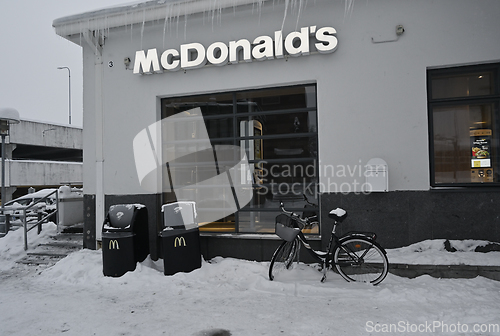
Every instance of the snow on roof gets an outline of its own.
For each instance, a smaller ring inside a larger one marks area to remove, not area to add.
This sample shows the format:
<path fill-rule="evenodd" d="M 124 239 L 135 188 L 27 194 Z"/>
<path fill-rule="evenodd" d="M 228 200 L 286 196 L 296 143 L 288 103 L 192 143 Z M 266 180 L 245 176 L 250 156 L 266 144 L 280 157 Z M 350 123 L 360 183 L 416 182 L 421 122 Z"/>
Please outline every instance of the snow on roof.
<path fill-rule="evenodd" d="M 216 1 L 210 0 L 152 0 L 148 1 L 141 1 L 124 4 L 60 18 L 53 21 L 53 26 L 57 35 L 67 38 L 76 34 L 78 35 L 85 31 L 96 31 L 134 24 L 184 16 L 196 13 L 217 13 L 226 8 L 234 7 L 245 5 L 262 5 L 266 0 L 220 0 Z"/>

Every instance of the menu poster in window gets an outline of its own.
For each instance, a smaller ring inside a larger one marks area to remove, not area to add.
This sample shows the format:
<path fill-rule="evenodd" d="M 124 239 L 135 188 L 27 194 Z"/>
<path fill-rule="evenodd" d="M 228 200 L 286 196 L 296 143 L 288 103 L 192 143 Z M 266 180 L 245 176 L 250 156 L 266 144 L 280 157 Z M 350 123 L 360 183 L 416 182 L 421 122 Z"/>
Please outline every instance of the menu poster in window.
<path fill-rule="evenodd" d="M 471 168 L 491 168 L 491 160 L 490 156 L 491 152 L 491 138 L 492 132 L 488 129 L 483 129 L 481 130 L 476 130 L 470 131 L 471 151 L 472 156 L 471 161 Z"/>

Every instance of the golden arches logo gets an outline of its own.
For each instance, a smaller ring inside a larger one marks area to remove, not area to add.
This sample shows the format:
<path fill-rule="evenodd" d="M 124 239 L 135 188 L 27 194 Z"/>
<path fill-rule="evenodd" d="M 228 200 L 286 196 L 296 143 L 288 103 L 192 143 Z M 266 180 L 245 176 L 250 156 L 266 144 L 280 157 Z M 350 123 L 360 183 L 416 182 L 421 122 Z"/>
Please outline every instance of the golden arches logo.
<path fill-rule="evenodd" d="M 174 247 L 177 247 L 177 245 L 182 246 L 186 246 L 186 243 L 184 237 L 176 237 L 174 243 Z"/>
<path fill-rule="evenodd" d="M 117 240 L 110 240 L 109 243 L 109 247 L 107 248 L 112 249 L 119 249 L 119 244 Z"/>

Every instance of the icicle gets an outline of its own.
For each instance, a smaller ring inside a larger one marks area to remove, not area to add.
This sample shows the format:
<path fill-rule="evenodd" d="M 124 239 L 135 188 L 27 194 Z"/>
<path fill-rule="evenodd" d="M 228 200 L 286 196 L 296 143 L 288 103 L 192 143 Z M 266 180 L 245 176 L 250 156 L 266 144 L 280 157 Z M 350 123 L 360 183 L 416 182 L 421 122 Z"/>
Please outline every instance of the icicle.
<path fill-rule="evenodd" d="M 141 30 L 140 41 L 140 49 L 143 49 L 143 39 L 145 24 L 145 10 L 143 10 L 143 17 Z"/>
<path fill-rule="evenodd" d="M 163 28 L 163 49 L 165 49 L 165 45 L 166 31 L 169 15 L 169 6 L 166 6 L 165 9 L 165 16 Z"/>
<path fill-rule="evenodd" d="M 180 6 L 176 6 L 178 7 L 178 10 L 176 14 L 176 37 L 178 38 L 179 25 L 180 13 Z"/>
<path fill-rule="evenodd" d="M 214 30 L 214 25 L 215 9 L 215 2 L 214 4 L 214 8 L 210 8 L 211 13 L 211 17 L 212 31 Z"/>
<path fill-rule="evenodd" d="M 299 2 L 299 6 L 297 16 L 296 25 L 295 30 L 297 31 L 298 30 L 299 22 L 302 12 L 303 4 L 303 0 L 300 0 Z"/>
<path fill-rule="evenodd" d="M 281 27 L 281 31 L 283 32 L 284 26 L 286 19 L 289 3 L 289 0 L 285 0 L 285 6 L 284 15 Z"/>
<path fill-rule="evenodd" d="M 258 20 L 258 25 L 260 26 L 261 19 L 262 9 L 263 0 L 257 0 L 257 5 L 259 17 Z M 254 4 L 255 6 L 255 1 Z"/>
<path fill-rule="evenodd" d="M 185 20 L 184 21 L 184 39 L 186 42 L 187 38 L 187 22 L 188 16 L 186 13 L 184 16 Z"/>
<path fill-rule="evenodd" d="M 345 22 L 346 17 L 351 15 L 353 11 L 354 0 L 344 0 L 345 4 L 344 20 Z"/>
<path fill-rule="evenodd" d="M 218 10 L 219 14 L 219 26 L 222 26 L 222 16 L 223 8 L 221 7 L 219 7 L 219 12 Z"/>
<path fill-rule="evenodd" d="M 133 40 L 133 25 L 131 22 L 130 27 L 130 39 L 131 39 L 130 41 L 132 44 Z"/>

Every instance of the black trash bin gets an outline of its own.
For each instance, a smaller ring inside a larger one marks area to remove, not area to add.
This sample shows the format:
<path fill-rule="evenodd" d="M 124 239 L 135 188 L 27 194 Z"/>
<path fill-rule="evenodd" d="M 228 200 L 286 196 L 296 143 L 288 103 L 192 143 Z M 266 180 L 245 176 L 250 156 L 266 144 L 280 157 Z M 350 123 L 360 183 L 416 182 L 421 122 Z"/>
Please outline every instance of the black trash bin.
<path fill-rule="evenodd" d="M 118 204 L 110 207 L 102 229 L 102 241 L 103 273 L 106 276 L 119 277 L 129 271 L 134 271 L 136 267 L 136 263 L 144 261 L 149 253 L 148 218 L 147 210 L 145 206 L 137 204 Z"/>
<path fill-rule="evenodd" d="M 172 275 L 179 272 L 190 272 L 201 267 L 201 256 L 199 232 L 198 224 L 196 218 L 195 202 L 176 202 L 174 203 L 166 204 L 162 206 L 163 218 L 163 229 L 160 234 L 162 242 L 162 256 L 164 263 L 164 275 Z"/>

